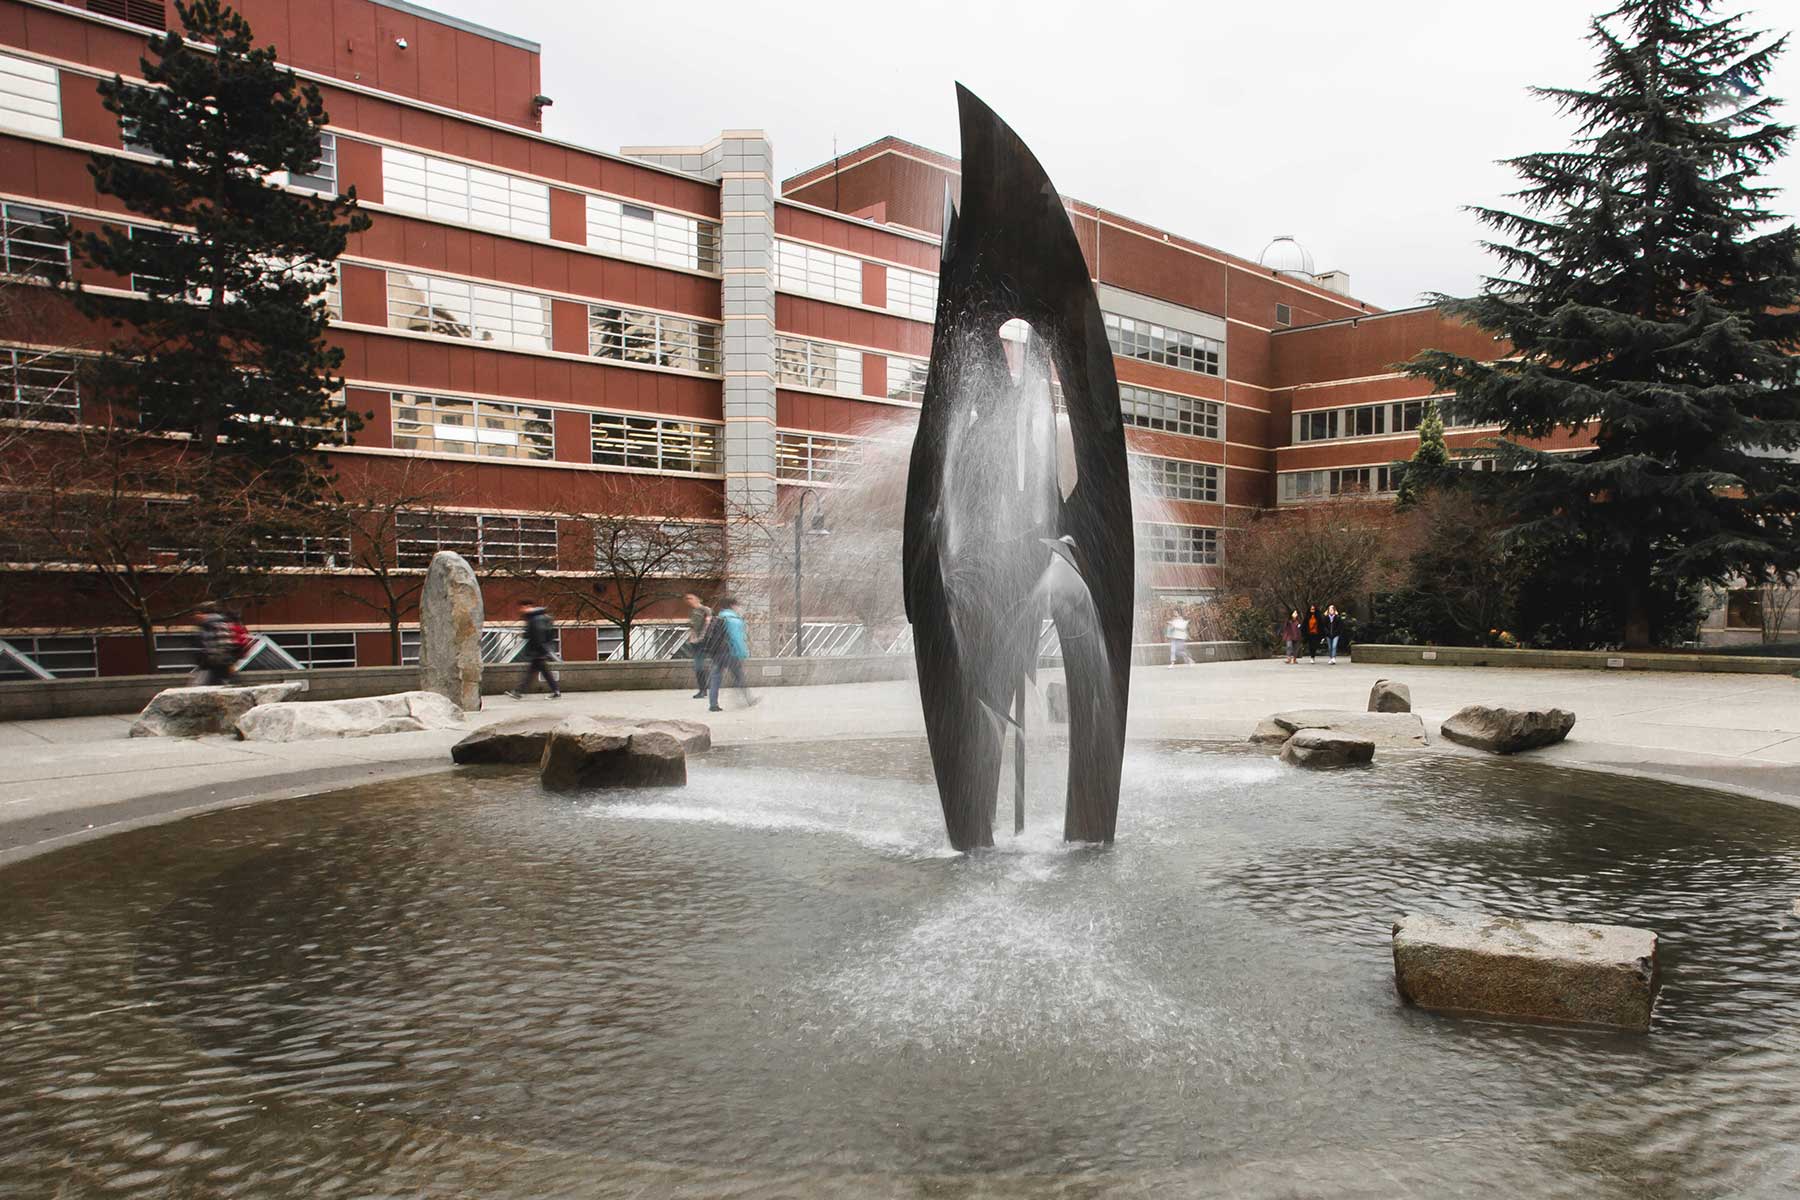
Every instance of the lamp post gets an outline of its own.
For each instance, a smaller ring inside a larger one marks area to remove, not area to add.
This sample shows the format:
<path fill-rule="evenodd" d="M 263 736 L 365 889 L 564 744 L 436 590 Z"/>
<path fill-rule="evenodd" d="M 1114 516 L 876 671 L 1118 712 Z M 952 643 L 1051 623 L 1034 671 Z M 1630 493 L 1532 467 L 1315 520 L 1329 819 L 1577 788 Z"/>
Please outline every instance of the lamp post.
<path fill-rule="evenodd" d="M 796 656 L 805 657 L 802 591 L 802 542 L 807 499 L 814 499 L 815 521 L 817 517 L 817 501 L 811 488 L 801 489 L 795 517 L 794 544 L 794 584 L 795 594 Z"/>

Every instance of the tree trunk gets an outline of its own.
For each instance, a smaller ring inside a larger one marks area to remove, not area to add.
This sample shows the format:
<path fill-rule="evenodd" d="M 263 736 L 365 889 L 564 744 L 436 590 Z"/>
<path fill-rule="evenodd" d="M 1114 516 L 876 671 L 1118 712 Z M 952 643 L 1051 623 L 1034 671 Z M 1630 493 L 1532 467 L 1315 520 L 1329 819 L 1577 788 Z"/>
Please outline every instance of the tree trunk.
<path fill-rule="evenodd" d="M 154 624 L 148 617 L 140 613 L 136 616 L 145 653 L 149 672 L 155 674 L 157 670 Z"/>
<path fill-rule="evenodd" d="M 621 656 L 626 661 L 631 661 L 631 637 L 632 623 L 629 619 L 618 622 L 622 633 Z"/>
<path fill-rule="evenodd" d="M 1649 556 L 1646 547 L 1634 546 L 1626 558 L 1625 573 L 1623 648 L 1630 650 L 1643 650 L 1651 647 L 1650 588 L 1649 584 L 1650 570 Z"/>
<path fill-rule="evenodd" d="M 403 665 L 402 637 L 398 612 L 390 611 L 389 622 L 391 664 L 395 666 Z"/>

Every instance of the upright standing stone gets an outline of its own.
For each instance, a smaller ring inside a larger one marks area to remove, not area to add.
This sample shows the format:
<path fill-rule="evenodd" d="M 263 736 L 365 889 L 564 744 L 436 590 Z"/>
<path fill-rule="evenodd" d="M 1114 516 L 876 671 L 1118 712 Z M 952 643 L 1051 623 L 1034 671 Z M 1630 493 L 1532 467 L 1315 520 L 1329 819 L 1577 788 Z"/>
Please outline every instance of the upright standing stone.
<path fill-rule="evenodd" d="M 481 677 L 480 636 L 484 618 L 481 590 L 473 569 L 461 555 L 451 551 L 439 551 L 432 560 L 420 603 L 421 644 L 420 651 L 420 688 L 442 695 L 468 713 L 481 709 Z"/>

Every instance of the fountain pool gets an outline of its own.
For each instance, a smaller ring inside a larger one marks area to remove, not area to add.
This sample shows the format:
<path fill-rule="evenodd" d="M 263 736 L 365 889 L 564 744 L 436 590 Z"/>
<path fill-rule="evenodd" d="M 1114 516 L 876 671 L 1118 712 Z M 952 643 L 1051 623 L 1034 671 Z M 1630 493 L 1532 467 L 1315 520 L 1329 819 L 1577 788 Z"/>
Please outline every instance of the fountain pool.
<path fill-rule="evenodd" d="M 1061 844 L 1054 788 L 1019 839 L 967 858 L 947 851 L 925 743 L 898 739 L 723 748 L 693 762 L 687 790 L 557 798 L 541 794 L 532 773 L 461 772 L 200 816 L 47 855 L 0 873 L 0 1194 L 198 1196 L 1093 1196 L 1792 1195 L 1800 1176 L 1799 812 L 1715 793 L 1513 762 L 1398 755 L 1358 773 L 1306 774 L 1233 748 L 1135 743 L 1128 749 L 1117 845 L 1105 851 Z M 1443 1019 L 1401 1007 L 1392 989 L 1388 923 L 1414 907 L 1645 924 L 1663 934 L 1665 988 L 1648 1038 Z"/>

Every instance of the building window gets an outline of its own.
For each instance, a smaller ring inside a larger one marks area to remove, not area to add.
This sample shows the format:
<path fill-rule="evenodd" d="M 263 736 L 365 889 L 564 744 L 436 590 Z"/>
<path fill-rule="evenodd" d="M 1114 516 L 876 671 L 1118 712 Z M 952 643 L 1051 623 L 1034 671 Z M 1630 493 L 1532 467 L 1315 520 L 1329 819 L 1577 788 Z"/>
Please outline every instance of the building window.
<path fill-rule="evenodd" d="M 454 551 L 482 569 L 504 566 L 553 567 L 557 561 L 557 521 L 552 517 L 431 511 L 403 511 L 396 513 L 396 564 L 403 569 L 428 569 L 434 556 L 441 551 Z"/>
<path fill-rule="evenodd" d="M 1218 340 L 1138 319 L 1104 312 L 1103 319 L 1109 341 L 1115 354 L 1197 373 L 1216 376 L 1220 373 L 1220 355 L 1224 345 Z"/>
<path fill-rule="evenodd" d="M 776 242 L 775 282 L 778 289 L 839 303 L 861 304 L 863 299 L 862 286 L 863 261 L 858 257 L 779 238 Z"/>
<path fill-rule="evenodd" d="M 13 348 L 0 348 L 0 416 L 21 419 L 70 423 L 77 421 L 80 414 L 80 401 L 77 359 L 71 355 Z"/>
<path fill-rule="evenodd" d="M 336 149 L 336 134 L 327 131 L 320 134 L 320 158 L 317 167 L 310 173 L 289 173 L 288 180 L 290 186 L 320 193 L 329 196 L 337 196 L 338 184 Z"/>
<path fill-rule="evenodd" d="M 862 461 L 862 446 L 856 439 L 793 431 L 778 431 L 776 439 L 776 472 L 779 479 L 793 482 L 814 483 L 832 483 L 844 472 Z"/>
<path fill-rule="evenodd" d="M 1125 424 L 1142 428 L 1218 440 L 1221 436 L 1220 427 L 1222 407 L 1217 403 L 1125 384 L 1120 384 L 1121 412 Z"/>
<path fill-rule="evenodd" d="M 717 578 L 724 563 L 724 530 L 720 526 L 686 521 L 601 521 L 594 525 L 594 570 L 609 576 L 623 564 L 651 565 L 650 575 L 658 578 L 705 579 Z"/>
<path fill-rule="evenodd" d="M 886 395 L 890 399 L 916 404 L 922 404 L 929 370 L 929 361 L 889 355 L 886 360 Z"/>
<path fill-rule="evenodd" d="M 1216 503 L 1218 496 L 1219 467 L 1211 464 L 1141 455 L 1132 456 L 1140 466 L 1144 483 L 1152 494 L 1166 498 Z"/>
<path fill-rule="evenodd" d="M 159 30 L 166 30 L 166 15 L 163 0 L 85 0 L 88 11 Z"/>
<path fill-rule="evenodd" d="M 589 353 L 595 357 L 717 374 L 720 370 L 720 326 L 710 322 L 650 312 L 598 305 L 589 305 Z"/>
<path fill-rule="evenodd" d="M 774 346 L 775 376 L 778 385 L 827 391 L 859 396 L 862 392 L 862 354 L 860 350 L 820 341 L 777 335 Z"/>
<path fill-rule="evenodd" d="M 92 678 L 98 676 L 96 639 L 92 637 L 8 635 L 0 639 L 0 682 L 29 680 L 36 677 L 4 652 L 4 646 L 10 648 L 56 678 Z"/>
<path fill-rule="evenodd" d="M 719 426 L 644 416 L 596 413 L 591 416 L 592 462 L 599 465 L 655 470 L 718 474 L 723 470 L 720 452 Z"/>
<path fill-rule="evenodd" d="M 887 308 L 899 315 L 923 321 L 932 321 L 935 317 L 938 279 L 935 275 L 889 266 L 887 270 Z"/>
<path fill-rule="evenodd" d="M 1422 419 L 1426 397 L 1386 403 L 1297 413 L 1294 417 L 1294 441 L 1301 442 L 1399 434 L 1416 431 Z M 1462 425 L 1440 410 L 1447 428 Z"/>
<path fill-rule="evenodd" d="M 1365 466 L 1280 473 L 1278 477 L 1278 501 L 1286 503 L 1325 499 L 1340 496 L 1365 496 L 1392 495 L 1397 489 L 1400 472 L 1396 466 Z"/>
<path fill-rule="evenodd" d="M 543 350 L 550 349 L 550 299 L 538 294 L 441 277 L 392 271 L 386 274 L 390 328 L 432 333 L 513 348 Z"/>
<path fill-rule="evenodd" d="M 340 569 L 350 566 L 350 540 L 348 534 L 304 534 L 280 537 L 262 546 L 262 553 L 275 567 Z"/>
<path fill-rule="evenodd" d="M 586 199 L 587 246 L 618 256 L 675 267 L 717 272 L 720 268 L 718 223 L 591 194 Z"/>
<path fill-rule="evenodd" d="M 342 279 L 340 265 L 333 261 L 329 268 L 331 277 L 327 280 L 325 290 L 322 295 L 328 314 L 332 320 L 343 321 Z"/>
<path fill-rule="evenodd" d="M 1148 562 L 1183 565 L 1215 565 L 1219 561 L 1217 531 L 1213 528 L 1154 523 L 1140 523 L 1135 526 L 1138 553 Z"/>
<path fill-rule="evenodd" d="M 536 460 L 554 459 L 553 411 L 549 408 L 513 403 L 397 392 L 391 394 L 394 448 L 452 454 Z"/>
<path fill-rule="evenodd" d="M 353 630 L 315 630 L 311 631 L 287 631 L 271 633 L 264 635 L 302 667 L 308 669 L 347 668 L 356 666 L 356 638 Z"/>
<path fill-rule="evenodd" d="M 48 137 L 60 137 L 62 133 L 58 71 L 52 66 L 12 55 L 0 54 L 0 129 Z"/>
<path fill-rule="evenodd" d="M 1278 302 L 1275 306 L 1275 325 L 1280 326 L 1292 326 L 1292 311 L 1290 305 Z"/>
<path fill-rule="evenodd" d="M 438 219 L 507 233 L 548 239 L 549 235 L 549 188 L 545 184 L 447 159 L 383 147 L 383 199 L 386 206 Z"/>
<path fill-rule="evenodd" d="M 55 224 L 56 215 L 49 210 L 15 203 L 0 203 L 0 273 L 9 276 L 63 280 L 69 278 L 70 252 L 67 238 Z"/>

